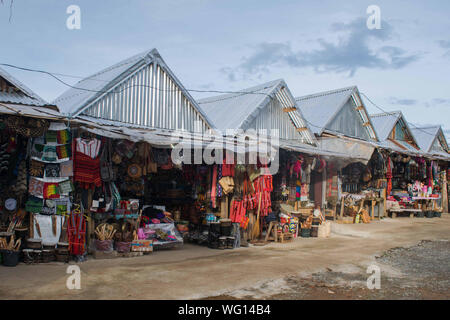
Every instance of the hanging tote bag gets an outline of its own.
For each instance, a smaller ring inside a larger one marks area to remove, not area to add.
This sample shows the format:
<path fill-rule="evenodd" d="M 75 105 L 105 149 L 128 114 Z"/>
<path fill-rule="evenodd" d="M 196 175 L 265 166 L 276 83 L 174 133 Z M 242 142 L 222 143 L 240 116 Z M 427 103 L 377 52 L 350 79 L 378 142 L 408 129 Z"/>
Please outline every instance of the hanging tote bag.
<path fill-rule="evenodd" d="M 101 177 L 104 182 L 110 182 L 115 180 L 114 173 L 112 166 L 111 151 L 111 142 L 110 140 L 105 144 L 104 142 L 104 146 L 100 161 L 100 173 Z"/>

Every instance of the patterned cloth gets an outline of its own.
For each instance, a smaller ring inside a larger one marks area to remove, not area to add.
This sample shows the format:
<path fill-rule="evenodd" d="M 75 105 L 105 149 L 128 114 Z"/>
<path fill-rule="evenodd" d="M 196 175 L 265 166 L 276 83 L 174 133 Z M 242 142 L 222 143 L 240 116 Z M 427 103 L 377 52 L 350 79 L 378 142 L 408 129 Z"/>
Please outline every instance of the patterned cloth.
<path fill-rule="evenodd" d="M 45 139 L 47 144 L 50 143 L 57 143 L 57 131 L 53 131 L 49 130 L 50 131 L 47 131 L 45 135 Z"/>
<path fill-rule="evenodd" d="M 29 183 L 29 187 L 28 191 L 30 195 L 32 195 L 36 197 L 43 197 L 44 183 L 44 182 L 37 179 L 33 177 L 31 177 Z"/>
<path fill-rule="evenodd" d="M 76 138 L 76 150 L 77 152 L 90 157 L 90 158 L 95 159 L 98 155 L 100 150 L 101 144 L 101 140 L 95 139 L 95 138 L 88 140 L 80 138 Z"/>
<path fill-rule="evenodd" d="M 61 194 L 68 194 L 74 190 L 74 187 L 71 181 L 72 180 L 66 180 L 64 181 L 59 183 L 59 189 Z"/>
<path fill-rule="evenodd" d="M 74 181 L 80 182 L 81 186 L 87 189 L 92 188 L 95 186 L 100 187 L 102 183 L 100 173 L 100 158 L 92 159 L 91 157 L 79 152 L 75 152 L 74 169 Z"/>
<path fill-rule="evenodd" d="M 56 147 L 56 151 L 57 153 L 58 159 L 64 159 L 69 158 L 73 155 L 72 154 L 71 144 L 65 144 Z"/>
<path fill-rule="evenodd" d="M 218 181 L 222 178 L 222 165 L 217 165 L 218 170 L 217 175 L 217 184 L 216 191 L 217 197 L 222 197 L 223 190 L 222 187 Z"/>
<path fill-rule="evenodd" d="M 69 130 L 61 130 L 63 131 L 58 131 L 57 136 L 57 143 L 60 144 L 66 144 L 70 142 L 72 137 L 71 138 L 71 134 Z"/>
<path fill-rule="evenodd" d="M 43 207 L 43 200 L 39 198 L 33 196 L 29 196 L 27 201 L 25 205 L 25 210 L 28 212 L 36 213 L 40 213 Z"/>
<path fill-rule="evenodd" d="M 60 164 L 60 173 L 61 177 L 69 177 L 73 176 L 73 161 L 71 160 L 64 162 Z"/>
<path fill-rule="evenodd" d="M 35 142 L 32 147 L 30 153 L 32 157 L 37 157 L 35 158 L 41 159 L 43 155 L 44 145 Z"/>
<path fill-rule="evenodd" d="M 58 183 L 44 183 L 43 195 L 44 199 L 56 199 L 60 197 Z"/>
<path fill-rule="evenodd" d="M 30 163 L 29 172 L 30 176 L 38 177 L 42 178 L 44 175 L 44 170 L 45 164 L 42 162 L 35 160 L 31 160 Z"/>
<path fill-rule="evenodd" d="M 49 177 L 53 178 L 61 176 L 60 175 L 60 165 L 58 164 L 46 164 L 45 167 L 45 177 Z"/>
<path fill-rule="evenodd" d="M 47 161 L 56 161 L 57 159 L 57 157 L 56 146 L 52 146 L 46 145 L 45 147 L 44 145 L 42 160 Z"/>

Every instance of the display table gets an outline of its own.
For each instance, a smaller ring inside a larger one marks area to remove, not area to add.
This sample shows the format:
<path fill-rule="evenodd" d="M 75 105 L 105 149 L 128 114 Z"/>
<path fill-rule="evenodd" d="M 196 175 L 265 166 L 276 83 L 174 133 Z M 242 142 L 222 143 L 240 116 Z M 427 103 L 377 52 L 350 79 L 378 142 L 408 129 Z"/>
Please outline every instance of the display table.
<path fill-rule="evenodd" d="M 409 217 L 412 218 L 414 217 L 414 213 L 420 212 L 423 210 L 419 209 L 405 209 L 399 208 L 401 209 L 390 209 L 387 211 L 391 212 L 392 216 L 392 218 L 396 218 L 398 213 L 410 212 L 409 213 Z"/>
<path fill-rule="evenodd" d="M 414 201 L 418 201 L 420 203 L 422 212 L 423 211 L 442 211 L 442 208 L 437 206 L 436 201 L 441 199 L 441 196 L 437 196 L 439 197 L 412 197 L 413 202 Z M 431 206 L 431 209 L 426 209 L 429 208 L 430 208 Z"/>

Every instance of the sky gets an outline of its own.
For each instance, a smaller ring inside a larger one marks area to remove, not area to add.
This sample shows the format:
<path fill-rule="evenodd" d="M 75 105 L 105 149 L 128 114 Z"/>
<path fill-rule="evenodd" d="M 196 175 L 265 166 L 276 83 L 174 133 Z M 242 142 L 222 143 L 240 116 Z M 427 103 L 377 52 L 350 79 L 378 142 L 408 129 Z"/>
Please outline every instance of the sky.
<path fill-rule="evenodd" d="M 264 0 L 82 0 L 12 0 L 0 0 L 0 62 L 62 74 L 61 79 L 73 85 L 82 77 L 87 76 L 140 52 L 156 47 L 165 61 L 187 89 L 232 91 L 242 89 L 280 78 L 285 80 L 295 97 L 355 85 L 378 106 L 387 111 L 401 110 L 408 121 L 415 125 L 442 125 L 448 141 L 450 134 L 450 1 L 444 0 L 417 1 L 411 0 L 342 0 L 338 1 Z M 47 101 L 52 101 L 68 88 L 49 76 L 3 67 Z M 66 12 L 69 5 L 79 5 L 81 12 L 81 30 L 67 29 L 66 22 L 70 15 Z M 380 8 L 381 29 L 368 29 L 366 22 L 370 16 L 367 12 L 368 5 L 376 5 Z M 369 114 L 382 112 L 365 99 Z M 196 98 L 216 95 L 207 93 L 191 93 Z"/>

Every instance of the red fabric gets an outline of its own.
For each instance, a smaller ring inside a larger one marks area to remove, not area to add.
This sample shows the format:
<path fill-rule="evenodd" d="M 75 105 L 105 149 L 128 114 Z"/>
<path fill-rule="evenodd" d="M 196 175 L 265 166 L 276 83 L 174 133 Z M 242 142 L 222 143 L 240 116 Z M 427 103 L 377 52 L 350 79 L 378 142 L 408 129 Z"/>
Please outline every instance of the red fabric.
<path fill-rule="evenodd" d="M 83 188 L 90 189 L 88 188 L 100 187 L 102 183 L 100 173 L 100 158 L 95 159 L 76 151 L 74 161 L 74 181 L 79 182 Z"/>
<path fill-rule="evenodd" d="M 387 180 L 387 187 L 386 194 L 388 197 L 391 193 L 392 187 L 392 176 L 391 161 L 389 157 L 387 159 L 387 170 L 386 174 Z"/>
<path fill-rule="evenodd" d="M 222 170 L 222 177 L 230 176 L 234 177 L 235 173 L 235 164 L 227 164 L 227 158 L 228 160 L 227 156 L 223 161 Z M 229 162 L 231 162 L 230 160 Z"/>
<path fill-rule="evenodd" d="M 211 194 L 212 206 L 214 208 L 216 208 L 216 195 L 217 177 L 217 165 L 215 165 L 213 169 L 212 186 Z"/>

